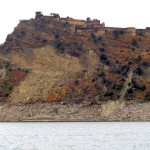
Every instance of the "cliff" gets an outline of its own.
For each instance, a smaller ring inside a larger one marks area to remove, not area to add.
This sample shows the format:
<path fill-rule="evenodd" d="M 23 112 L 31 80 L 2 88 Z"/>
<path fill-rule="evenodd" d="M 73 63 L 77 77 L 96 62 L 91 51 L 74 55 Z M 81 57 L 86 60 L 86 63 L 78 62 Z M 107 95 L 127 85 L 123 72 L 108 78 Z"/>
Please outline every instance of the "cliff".
<path fill-rule="evenodd" d="M 139 29 L 131 28 L 115 28 L 105 27 L 105 24 L 100 22 L 99 20 L 80 20 L 69 18 L 61 18 L 56 13 L 51 16 L 45 16 L 38 12 L 37 11 L 35 19 L 25 20 L 21 20 L 17 27 L 15 27 L 13 32 L 7 36 L 6 40 L 3 45 L 0 46 L 0 51 L 3 62 L 1 62 L 1 80 L 0 78 L 1 88 L 1 105 L 26 105 L 43 103 L 49 106 L 58 105 L 61 107 L 69 106 L 74 110 L 72 106 L 77 107 L 81 112 L 84 106 L 87 109 L 93 108 L 95 114 L 98 113 L 103 118 L 107 118 L 114 113 L 123 109 L 126 105 L 143 103 L 150 101 L 150 62 L 149 64 L 150 57 L 149 53 L 150 49 L 150 37 L 147 31 L 139 31 Z M 85 119 L 91 118 L 89 114 Z M 78 118 L 84 119 L 84 115 L 82 116 Z M 8 80 L 6 85 L 3 81 Z M 10 64 L 8 65 L 2 65 L 3 64 Z"/>

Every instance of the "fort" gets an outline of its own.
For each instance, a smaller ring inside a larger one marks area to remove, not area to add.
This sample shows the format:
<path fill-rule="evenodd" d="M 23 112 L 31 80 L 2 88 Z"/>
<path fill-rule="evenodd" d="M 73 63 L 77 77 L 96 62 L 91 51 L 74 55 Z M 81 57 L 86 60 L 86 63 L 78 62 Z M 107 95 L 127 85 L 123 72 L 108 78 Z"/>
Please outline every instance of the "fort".
<path fill-rule="evenodd" d="M 89 19 L 85 20 L 74 19 L 69 17 L 64 18 L 60 18 L 59 14 L 53 13 L 50 14 L 50 16 L 45 16 L 42 14 L 43 13 L 39 11 L 35 13 L 35 19 L 46 19 L 53 20 L 65 23 L 71 25 L 70 30 L 75 33 L 79 35 L 89 34 L 93 33 L 98 36 L 103 36 L 107 34 L 108 33 L 113 32 L 111 33 L 118 32 L 128 34 L 132 36 L 140 35 L 144 35 L 149 36 L 150 34 L 150 27 L 146 27 L 146 29 L 137 29 L 134 27 L 121 28 L 117 27 L 106 27 L 104 22 L 101 23 L 100 20 L 95 19 L 93 20 Z"/>

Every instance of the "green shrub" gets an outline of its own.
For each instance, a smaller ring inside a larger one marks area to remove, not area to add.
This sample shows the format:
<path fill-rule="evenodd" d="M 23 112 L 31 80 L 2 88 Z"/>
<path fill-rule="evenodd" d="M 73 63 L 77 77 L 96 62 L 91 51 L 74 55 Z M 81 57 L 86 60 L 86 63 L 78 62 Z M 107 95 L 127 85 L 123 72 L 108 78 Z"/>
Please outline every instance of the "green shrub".
<path fill-rule="evenodd" d="M 12 68 L 10 66 L 7 70 L 10 72 L 11 70 L 12 72 Z"/>
<path fill-rule="evenodd" d="M 134 81 L 132 82 L 134 89 L 143 91 L 147 88 L 146 87 L 145 85 L 140 85 L 137 83 L 135 82 L 137 81 Z"/>
<path fill-rule="evenodd" d="M 113 89 L 120 90 L 123 88 L 123 84 L 115 84 L 113 87 Z"/>
<path fill-rule="evenodd" d="M 143 69 L 139 68 L 138 67 L 135 71 L 136 74 L 140 76 L 144 74 L 144 73 Z"/>
<path fill-rule="evenodd" d="M 105 48 L 99 48 L 100 51 L 103 52 L 105 51 Z"/>
<path fill-rule="evenodd" d="M 9 93 L 5 93 L 4 96 L 4 97 L 8 97 L 9 95 Z"/>
<path fill-rule="evenodd" d="M 23 69 L 23 72 L 28 73 L 30 71 L 27 69 Z"/>
<path fill-rule="evenodd" d="M 92 39 L 95 44 L 98 43 L 98 39 L 96 35 L 93 33 L 92 32 L 91 37 Z"/>
<path fill-rule="evenodd" d="M 7 90 L 10 91 L 14 88 L 11 86 L 7 86 Z"/>
<path fill-rule="evenodd" d="M 79 84 L 79 80 L 77 80 L 74 82 L 75 86 L 78 86 Z"/>
<path fill-rule="evenodd" d="M 116 64 L 119 64 L 119 62 L 120 61 L 116 60 Z"/>
<path fill-rule="evenodd" d="M 4 80 L 3 83 L 4 86 L 6 86 L 8 82 L 8 80 Z"/>
<path fill-rule="evenodd" d="M 138 55 L 137 59 L 136 57 L 136 61 L 139 65 L 141 63 L 143 59 L 141 55 Z"/>
<path fill-rule="evenodd" d="M 2 83 L 0 83 L 0 87 L 3 88 L 4 86 L 4 84 Z"/>
<path fill-rule="evenodd" d="M 134 46 L 138 47 L 138 43 L 136 39 L 132 39 L 131 45 L 132 44 Z"/>
<path fill-rule="evenodd" d="M 147 93 L 145 96 L 144 101 L 150 101 L 150 93 Z"/>
<path fill-rule="evenodd" d="M 118 30 L 120 31 L 115 30 L 114 32 L 113 30 L 113 34 L 116 39 L 117 39 L 119 35 L 123 35 L 125 32 L 122 30 Z"/>
<path fill-rule="evenodd" d="M 129 88 L 127 92 L 129 93 L 127 94 L 131 94 L 135 92 L 134 91 L 132 88 Z"/>
<path fill-rule="evenodd" d="M 56 41 L 56 47 L 59 51 L 63 53 L 65 50 L 65 48 L 62 42 L 58 41 L 57 43 Z"/>
<path fill-rule="evenodd" d="M 56 34 L 54 35 L 56 39 L 59 39 L 59 34 Z"/>
<path fill-rule="evenodd" d="M 100 60 L 105 61 L 108 59 L 106 55 L 105 54 L 101 54 L 100 56 Z"/>
<path fill-rule="evenodd" d="M 112 96 L 115 94 L 113 92 L 107 92 L 103 95 L 105 96 L 103 97 Z"/>
<path fill-rule="evenodd" d="M 144 68 L 148 68 L 150 66 L 149 62 L 142 62 L 141 64 Z"/>

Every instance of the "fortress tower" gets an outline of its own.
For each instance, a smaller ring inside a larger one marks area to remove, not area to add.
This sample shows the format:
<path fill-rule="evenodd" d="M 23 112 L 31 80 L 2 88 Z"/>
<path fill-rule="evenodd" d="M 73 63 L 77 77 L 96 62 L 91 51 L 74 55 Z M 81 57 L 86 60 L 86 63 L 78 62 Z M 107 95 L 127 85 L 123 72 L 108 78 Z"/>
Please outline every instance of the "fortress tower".
<path fill-rule="evenodd" d="M 42 12 L 38 11 L 36 12 L 35 13 L 35 19 L 39 19 L 43 16 Z"/>
<path fill-rule="evenodd" d="M 150 35 L 150 27 L 146 27 L 146 35 Z"/>

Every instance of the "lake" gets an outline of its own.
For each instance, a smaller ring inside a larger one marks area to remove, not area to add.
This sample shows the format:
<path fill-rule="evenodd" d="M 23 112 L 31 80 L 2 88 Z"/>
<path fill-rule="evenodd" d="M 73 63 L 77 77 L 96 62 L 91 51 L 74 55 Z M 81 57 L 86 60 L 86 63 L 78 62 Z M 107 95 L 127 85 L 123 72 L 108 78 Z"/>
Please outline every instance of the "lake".
<path fill-rule="evenodd" d="M 126 122 L 38 122 L 28 123 L 22 122 L 24 123 L 0 123 L 0 150 L 150 150 L 150 122 L 134 122 L 130 123 Z"/>

